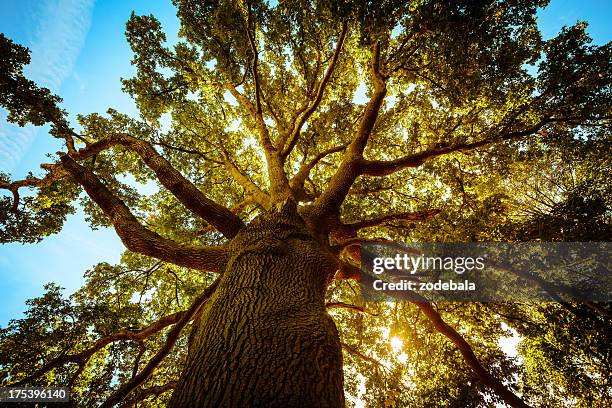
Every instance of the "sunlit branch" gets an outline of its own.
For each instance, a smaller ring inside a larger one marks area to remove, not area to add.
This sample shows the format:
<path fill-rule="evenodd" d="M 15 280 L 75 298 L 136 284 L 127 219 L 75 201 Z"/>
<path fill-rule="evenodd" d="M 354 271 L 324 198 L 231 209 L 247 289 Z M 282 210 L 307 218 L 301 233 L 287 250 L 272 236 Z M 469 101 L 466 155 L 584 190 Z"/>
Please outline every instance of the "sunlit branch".
<path fill-rule="evenodd" d="M 237 215 L 241 213 L 244 209 L 253 204 L 257 204 L 257 202 L 250 196 L 233 206 L 230 210 L 233 213 Z M 214 227 L 210 225 L 202 228 L 198 231 L 198 235 L 201 235 L 210 232 L 214 231 Z"/>
<path fill-rule="evenodd" d="M 280 139 L 279 147 L 282 151 L 282 157 L 286 157 L 293 149 L 298 140 L 302 128 L 304 124 L 318 108 L 323 98 L 324 93 L 333 73 L 340 55 L 348 29 L 348 21 L 343 21 L 341 32 L 339 36 L 333 56 L 321 81 L 318 86 L 315 99 L 298 117 L 293 126 L 291 133 L 284 138 Z"/>
<path fill-rule="evenodd" d="M 113 146 L 120 145 L 125 147 L 139 155 L 144 162 L 154 171 L 161 184 L 165 187 L 187 208 L 214 226 L 228 238 L 232 238 L 244 225 L 240 219 L 228 209 L 209 199 L 196 187 L 178 171 L 147 142 L 125 134 L 113 134 L 113 135 L 90 144 L 68 156 L 75 161 L 80 161 L 91 157 Z M 44 187 L 49 186 L 54 182 L 67 176 L 65 169 L 59 164 L 44 164 L 40 166 L 47 170 L 47 174 L 43 179 L 32 177 L 11 183 L 0 180 L 0 187 L 12 191 L 15 197 L 13 206 L 16 211 L 19 196 L 17 192 L 20 187 Z"/>
<path fill-rule="evenodd" d="M 344 224 L 344 226 L 353 230 L 360 230 L 360 229 L 384 225 L 390 222 L 395 221 L 415 222 L 428 220 L 440 213 L 440 209 L 431 209 L 433 210 L 428 210 L 416 212 L 407 212 L 392 214 L 368 220 L 348 224 Z"/>
<path fill-rule="evenodd" d="M 348 145 L 346 144 L 333 147 L 322 152 L 309 161 L 304 161 L 301 165 L 296 174 L 292 179 L 290 183 L 292 188 L 299 189 L 303 187 L 305 182 L 313 168 L 324 158 L 331 154 L 340 152 L 346 149 Z"/>
<path fill-rule="evenodd" d="M 381 362 L 358 351 L 358 350 L 351 346 L 343 342 L 341 342 L 341 344 L 342 348 L 350 354 L 368 362 L 377 366 L 387 371 L 389 371 L 390 370 L 381 363 Z"/>
<path fill-rule="evenodd" d="M 361 281 L 361 272 L 360 268 L 353 265 L 347 262 L 342 261 L 339 265 L 338 269 L 334 277 L 337 280 L 343 280 L 352 279 L 357 281 Z"/>
<path fill-rule="evenodd" d="M 270 208 L 271 202 L 270 196 L 259 188 L 231 159 L 228 154 L 224 151 L 224 164 L 229 173 L 236 182 L 241 185 L 248 196 L 252 198 L 252 200 L 266 209 Z"/>
<path fill-rule="evenodd" d="M 13 182 L 6 180 L 0 178 L 0 189 L 4 189 L 10 191 L 13 196 L 12 212 L 18 212 L 19 201 L 20 199 L 19 189 L 25 187 L 40 188 L 49 187 L 55 182 L 65 177 L 66 173 L 62 170 L 60 166 L 47 165 L 43 165 L 47 172 L 44 178 L 38 178 L 33 176 L 29 176 L 22 180 L 13 181 Z"/>
<path fill-rule="evenodd" d="M 220 276 L 199 296 L 185 312 L 169 332 L 163 345 L 153 357 L 148 362 L 141 372 L 119 387 L 119 389 L 110 396 L 101 406 L 101 408 L 109 408 L 114 406 L 122 401 L 135 389 L 146 381 L 161 362 L 172 349 L 185 325 L 193 318 L 205 302 L 215 291 L 220 279 Z"/>
<path fill-rule="evenodd" d="M 270 183 L 271 197 L 274 200 L 283 200 L 291 196 L 291 191 L 279 151 L 276 150 L 271 142 L 268 128 L 261 113 L 256 108 L 248 98 L 237 90 L 234 86 L 226 85 L 226 87 L 239 103 L 249 111 L 255 122 L 259 136 L 259 140 L 263 149 L 265 156 Z"/>
<path fill-rule="evenodd" d="M 372 45 L 371 76 L 374 87 L 371 97 L 366 106 L 357 132 L 343 156 L 340 166 L 331 179 L 327 187 L 317 199 L 314 204 L 314 213 L 320 217 L 331 214 L 337 214 L 343 201 L 355 180 L 359 176 L 361 163 L 363 159 L 363 152 L 377 119 L 387 92 L 385 77 L 381 74 L 380 59 L 380 45 L 376 43 Z"/>
<path fill-rule="evenodd" d="M 81 185 L 89 196 L 102 210 L 110 219 L 118 235 L 124 244 L 130 251 L 139 253 L 181 266 L 196 269 L 217 272 L 221 271 L 224 267 L 226 256 L 226 249 L 221 246 L 198 247 L 181 244 L 163 237 L 141 225 L 126 205 L 109 190 L 94 173 L 82 166 L 69 156 L 64 154 L 61 159 L 62 166 L 71 176 L 77 182 Z"/>
<path fill-rule="evenodd" d="M 361 174 L 373 176 L 385 176 L 402 170 L 406 168 L 417 167 L 423 164 L 427 161 L 440 156 L 456 152 L 465 152 L 490 145 L 502 141 L 517 139 L 534 134 L 554 120 L 547 118 L 532 127 L 522 131 L 509 132 L 496 137 L 487 138 L 479 141 L 468 143 L 459 143 L 452 145 L 426 150 L 422 152 L 410 155 L 397 159 L 388 161 L 376 160 L 362 160 L 360 165 L 361 169 Z"/>
<path fill-rule="evenodd" d="M 350 354 L 356 357 L 372 364 L 382 369 L 389 374 L 393 374 L 392 373 L 391 369 L 386 366 L 382 363 L 376 359 L 368 356 L 359 351 L 355 348 L 341 341 L 341 345 L 343 349 Z M 401 379 L 399 383 L 408 388 L 406 384 Z"/>
<path fill-rule="evenodd" d="M 474 353 L 470 345 L 455 329 L 448 325 L 426 299 L 419 295 L 415 292 L 411 292 L 410 299 L 428 318 L 437 330 L 451 340 L 458 348 L 468 365 L 482 382 L 498 394 L 505 402 L 514 407 L 529 408 L 524 402 L 507 388 L 496 378 L 491 375 L 482 365 Z M 355 263 L 360 264 L 360 247 L 361 243 L 379 241 L 377 240 L 368 240 L 360 238 L 355 238 L 344 244 L 344 249 Z M 336 279 L 360 279 L 360 268 L 347 262 L 341 262 L 338 271 L 336 275 Z M 415 297 L 418 301 L 414 301 Z"/>
<path fill-rule="evenodd" d="M 500 381 L 489 373 L 482 365 L 474 353 L 473 349 L 465 339 L 453 328 L 445 322 L 437 311 L 432 307 L 430 303 L 423 299 L 424 301 L 414 302 L 417 307 L 424 313 L 436 329 L 454 343 L 462 355 L 467 364 L 481 381 L 503 399 L 510 407 L 526 408 L 530 407 L 511 391 Z M 412 296 L 419 296 L 413 293 Z"/>
<path fill-rule="evenodd" d="M 262 94 L 262 99 L 264 102 L 266 106 L 268 111 L 271 115 L 277 127 L 278 131 L 282 134 L 286 131 L 286 127 L 284 121 L 275 111 L 272 105 L 269 101 L 265 96 L 265 94 Z"/>
<path fill-rule="evenodd" d="M 258 117 L 262 117 L 261 92 L 261 87 L 259 82 L 258 69 L 258 63 L 259 53 L 256 46 L 254 37 L 256 29 L 254 22 L 253 33 L 251 30 L 252 15 L 252 11 L 250 2 L 247 2 L 248 14 L 246 31 L 249 42 L 253 56 L 251 63 L 251 71 L 253 78 L 253 84 L 255 93 L 256 111 Z"/>
<path fill-rule="evenodd" d="M 196 187 L 178 171 L 148 143 L 130 136 L 122 134 L 110 136 L 111 140 L 115 140 L 120 144 L 126 146 L 139 155 L 143 160 L 155 173 L 162 185 L 172 192 L 183 205 L 194 213 L 213 225 L 228 238 L 232 238 L 244 225 L 240 219 L 226 208 L 209 199 Z"/>
<path fill-rule="evenodd" d="M 378 314 L 373 313 L 366 311 L 365 307 L 343 302 L 333 302 L 329 303 L 326 303 L 326 309 L 332 309 L 339 308 L 353 311 L 366 314 L 373 316 L 378 316 Z"/>

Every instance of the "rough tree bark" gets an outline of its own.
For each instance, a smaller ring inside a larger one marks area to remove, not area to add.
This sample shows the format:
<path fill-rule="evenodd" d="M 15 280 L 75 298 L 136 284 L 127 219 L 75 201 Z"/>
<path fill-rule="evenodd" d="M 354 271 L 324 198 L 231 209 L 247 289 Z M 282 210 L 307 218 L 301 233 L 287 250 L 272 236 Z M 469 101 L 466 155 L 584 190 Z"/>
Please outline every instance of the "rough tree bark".
<path fill-rule="evenodd" d="M 344 407 L 342 359 L 341 345 L 336 328 L 331 318 L 326 314 L 324 298 L 326 288 L 337 266 L 324 245 L 313 238 L 296 212 L 294 206 L 288 205 L 277 211 L 272 210 L 260 216 L 243 229 L 230 243 L 228 264 L 217 289 L 207 304 L 193 333 L 185 368 L 169 404 L 171 408 L 203 407 Z"/>

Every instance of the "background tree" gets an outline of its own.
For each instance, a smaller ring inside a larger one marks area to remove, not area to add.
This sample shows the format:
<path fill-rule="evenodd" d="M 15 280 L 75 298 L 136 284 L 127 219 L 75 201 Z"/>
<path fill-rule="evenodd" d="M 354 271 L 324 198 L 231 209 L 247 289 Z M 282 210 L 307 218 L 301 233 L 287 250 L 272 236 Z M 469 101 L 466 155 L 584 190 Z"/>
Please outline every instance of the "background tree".
<path fill-rule="evenodd" d="M 51 123 L 51 135 L 65 140 L 65 149 L 42 167 L 45 174 L 15 181 L 3 174 L 0 186 L 10 192 L 0 203 L 1 241 L 35 242 L 57 231 L 79 202 L 92 226 L 112 226 L 127 249 L 119 265 L 101 263 L 86 273 L 86 285 L 66 300 L 58 287 L 50 284 L 42 297 L 32 300 L 25 319 L 14 320 L 0 332 L 0 378 L 3 384 L 70 385 L 77 405 L 206 406 L 344 406 L 363 400 L 371 406 L 485 406 L 502 401 L 512 406 L 604 406 L 610 392 L 609 305 L 434 303 L 363 304 L 353 280 L 358 279 L 360 241 L 375 238 L 449 242 L 499 240 L 610 240 L 610 111 L 611 45 L 591 46 L 584 22 L 564 29 L 553 39 L 542 41 L 534 14 L 546 1 L 282 2 L 277 3 L 174 0 L 181 23 L 178 43 L 170 47 L 156 17 L 131 15 L 125 34 L 134 52 L 135 77 L 123 80 L 124 90 L 135 98 L 141 116 L 134 119 L 116 111 L 78 116 L 78 127 L 69 124 L 56 96 L 25 78 L 21 69 L 29 62 L 28 50 L 0 35 L 0 104 L 9 111 L 8 120 L 22 125 Z M 513 333 L 521 336 L 519 361 L 501 351 L 499 340 Z M 159 187 L 148 195 L 136 183 L 154 183 Z M 19 196 L 24 187 L 36 193 Z"/>

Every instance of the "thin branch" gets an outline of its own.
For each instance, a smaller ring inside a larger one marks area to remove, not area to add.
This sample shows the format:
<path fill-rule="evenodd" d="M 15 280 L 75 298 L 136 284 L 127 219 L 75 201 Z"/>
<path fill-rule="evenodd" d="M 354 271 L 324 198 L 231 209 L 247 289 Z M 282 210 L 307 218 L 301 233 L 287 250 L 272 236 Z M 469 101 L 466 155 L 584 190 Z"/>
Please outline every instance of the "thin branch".
<path fill-rule="evenodd" d="M 417 307 L 424 313 L 436 329 L 447 337 L 459 350 L 467 364 L 481 381 L 498 395 L 509 405 L 516 408 L 530 408 L 527 404 L 510 390 L 500 381 L 489 373 L 482 365 L 469 344 L 457 331 L 445 322 L 437 311 L 432 307 L 430 303 L 423 299 L 424 301 L 414 302 Z"/>
<path fill-rule="evenodd" d="M 341 144 L 343 145 L 336 146 L 326 150 L 320 153 L 311 160 L 309 161 L 304 161 L 296 174 L 293 178 L 290 183 L 292 188 L 297 189 L 303 188 L 305 182 L 313 168 L 324 158 L 331 154 L 337 153 L 343 151 L 347 148 L 348 144 Z"/>
<path fill-rule="evenodd" d="M 215 282 L 210 286 L 196 299 L 179 320 L 172 328 L 168 334 L 166 340 L 161 348 L 149 361 L 142 371 L 121 386 L 102 404 L 100 408 L 109 408 L 114 406 L 122 401 L 135 389 L 146 381 L 161 362 L 172 349 L 182 330 L 188 322 L 189 322 L 204 303 L 214 292 L 218 285 L 220 278 L 217 278 Z"/>
<path fill-rule="evenodd" d="M 264 151 L 270 183 L 270 194 L 272 198 L 281 201 L 291 196 L 291 191 L 280 154 L 274 147 L 270 138 L 269 131 L 261 113 L 256 108 L 247 97 L 242 94 L 233 85 L 226 85 L 226 89 L 250 112 L 255 122 L 259 136 L 259 140 Z"/>
<path fill-rule="evenodd" d="M 395 221 L 415 222 L 428 220 L 439 214 L 441 210 L 437 209 L 428 210 L 417 212 L 407 212 L 392 214 L 368 220 L 347 224 L 343 225 L 353 230 L 360 230 L 360 229 L 384 225 L 390 222 Z"/>
<path fill-rule="evenodd" d="M 352 304 L 341 302 L 329 302 L 331 303 L 326 303 L 326 308 L 329 309 L 340 308 L 358 312 L 360 313 L 367 314 L 373 316 L 378 316 L 378 314 L 372 313 L 365 310 L 365 307 L 359 306 Z"/>
<path fill-rule="evenodd" d="M 290 134 L 286 137 L 280 139 L 281 142 L 279 147 L 282 151 L 281 155 L 284 159 L 292 151 L 299 138 L 299 135 L 304 124 L 317 109 L 322 101 L 325 90 L 330 80 L 338 61 L 346 36 L 348 29 L 348 23 L 345 19 L 342 24 L 342 28 L 336 46 L 333 56 L 325 73 L 318 87 L 315 99 L 297 119 Z"/>
<path fill-rule="evenodd" d="M 343 342 L 341 342 L 341 344 L 342 348 L 350 354 L 355 356 L 370 363 L 382 368 L 387 371 L 389 371 L 390 370 L 379 361 L 360 352 L 358 350 L 351 346 Z"/>
<path fill-rule="evenodd" d="M 199 156 L 203 159 L 217 164 L 223 164 L 220 161 L 210 158 L 207 153 L 201 151 L 196 149 L 189 149 L 172 145 L 162 141 L 157 142 L 152 143 L 168 149 L 173 150 L 180 152 Z"/>
<path fill-rule="evenodd" d="M 128 340 L 132 341 L 141 342 L 145 339 L 159 332 L 165 328 L 178 322 L 184 315 L 186 311 L 181 311 L 163 317 L 143 328 L 137 331 L 122 329 L 115 333 L 97 340 L 93 345 L 77 353 L 71 354 L 63 354 L 51 360 L 33 373 L 25 378 L 11 385 L 18 386 L 27 384 L 43 375 L 53 369 L 61 366 L 67 363 L 76 363 L 83 366 L 91 356 L 113 342 Z"/>
<path fill-rule="evenodd" d="M 162 385 L 157 385 L 146 388 L 137 393 L 137 395 L 130 399 L 125 402 L 122 406 L 129 407 L 136 406 L 138 403 L 143 401 L 151 396 L 157 397 L 162 394 L 166 392 L 175 389 L 179 383 L 176 381 L 171 381 L 167 383 Z"/>

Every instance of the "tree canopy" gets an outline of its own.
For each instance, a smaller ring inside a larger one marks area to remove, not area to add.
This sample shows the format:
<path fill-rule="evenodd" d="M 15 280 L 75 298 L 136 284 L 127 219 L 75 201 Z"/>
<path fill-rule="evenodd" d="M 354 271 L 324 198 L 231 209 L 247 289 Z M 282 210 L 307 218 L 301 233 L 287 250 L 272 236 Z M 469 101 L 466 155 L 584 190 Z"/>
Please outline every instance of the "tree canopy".
<path fill-rule="evenodd" d="M 86 285 L 68 297 L 52 283 L 41 297 L 29 301 L 27 314 L 0 330 L 0 383 L 70 386 L 78 406 L 124 401 L 124 405 L 164 406 L 182 370 L 193 320 L 228 261 L 225 243 L 260 213 L 294 202 L 310 230 L 333 250 L 339 269 L 327 292 L 327 307 L 338 328 L 344 352 L 345 390 L 349 407 L 362 400 L 369 406 L 489 406 L 494 402 L 510 401 L 493 383 L 530 405 L 546 407 L 603 407 L 610 397 L 610 309 L 608 304 L 520 303 L 364 303 L 358 289 L 359 242 L 369 239 L 435 242 L 508 241 L 609 241 L 611 237 L 610 143 L 612 44 L 592 45 L 583 22 L 565 28 L 553 38 L 544 41 L 537 27 L 536 13 L 546 0 L 471 1 L 225 1 L 173 0 L 181 23 L 178 42 L 170 45 L 156 16 L 132 15 L 125 28 L 137 74 L 122 81 L 123 88 L 136 102 L 140 115 L 133 118 L 115 110 L 78 115 L 78 123 L 69 123 L 60 98 L 24 77 L 23 69 L 29 62 L 29 51 L 0 34 L 0 103 L 8 112 L 8 121 L 24 126 L 51 124 L 50 135 L 64 140 L 66 148 L 22 181 L 0 174 L 0 187 L 10 193 L 0 197 L 0 242 L 35 243 L 61 230 L 66 217 L 82 205 L 91 227 L 112 226 L 127 249 L 118 265 L 101 262 L 86 272 Z M 504 354 L 499 341 L 514 335 L 520 339 L 517 358 Z M 138 185 L 156 185 L 152 194 Z"/>

